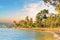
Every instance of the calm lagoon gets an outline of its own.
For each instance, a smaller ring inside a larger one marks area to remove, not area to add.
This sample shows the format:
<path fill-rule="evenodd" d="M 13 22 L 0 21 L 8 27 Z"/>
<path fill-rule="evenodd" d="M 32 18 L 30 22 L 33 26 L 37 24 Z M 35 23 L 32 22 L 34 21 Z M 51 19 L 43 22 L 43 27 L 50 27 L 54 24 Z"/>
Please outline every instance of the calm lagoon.
<path fill-rule="evenodd" d="M 38 32 L 34 30 L 18 30 L 10 28 L 0 28 L 0 40 L 54 40 L 54 38 L 52 34 L 45 32 Z"/>

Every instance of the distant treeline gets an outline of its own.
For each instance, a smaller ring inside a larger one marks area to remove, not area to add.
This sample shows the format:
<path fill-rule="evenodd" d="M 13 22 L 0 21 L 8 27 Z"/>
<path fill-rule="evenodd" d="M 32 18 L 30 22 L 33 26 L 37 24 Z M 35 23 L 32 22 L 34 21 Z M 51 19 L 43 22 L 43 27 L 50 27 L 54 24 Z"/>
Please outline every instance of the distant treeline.
<path fill-rule="evenodd" d="M 16 21 L 13 21 L 14 27 L 17 28 L 15 27 L 26 28 L 55 28 L 60 27 L 60 4 L 57 4 L 55 9 L 58 13 L 59 14 L 55 13 L 56 14 L 52 13 L 48 13 L 50 12 L 46 9 L 44 9 L 37 13 L 36 18 L 35 16 L 35 21 L 33 21 L 33 18 L 29 18 L 27 15 L 25 18 L 25 20 L 20 20 L 18 24 Z"/>

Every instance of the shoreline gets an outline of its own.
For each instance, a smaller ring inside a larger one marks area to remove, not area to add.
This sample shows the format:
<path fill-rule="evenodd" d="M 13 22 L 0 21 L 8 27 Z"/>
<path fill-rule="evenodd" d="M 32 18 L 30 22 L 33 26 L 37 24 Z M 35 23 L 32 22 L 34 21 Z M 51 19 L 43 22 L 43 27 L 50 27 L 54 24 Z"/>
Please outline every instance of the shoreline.
<path fill-rule="evenodd" d="M 39 32 L 40 31 L 56 31 L 60 32 L 60 28 L 18 28 L 20 27 L 14 28 L 15 27 L 11 28 L 7 28 L 9 29 L 20 30 L 34 30 Z"/>
<path fill-rule="evenodd" d="M 42 31 L 60 31 L 60 28 L 15 28 L 13 29 L 22 30 L 31 30 Z"/>

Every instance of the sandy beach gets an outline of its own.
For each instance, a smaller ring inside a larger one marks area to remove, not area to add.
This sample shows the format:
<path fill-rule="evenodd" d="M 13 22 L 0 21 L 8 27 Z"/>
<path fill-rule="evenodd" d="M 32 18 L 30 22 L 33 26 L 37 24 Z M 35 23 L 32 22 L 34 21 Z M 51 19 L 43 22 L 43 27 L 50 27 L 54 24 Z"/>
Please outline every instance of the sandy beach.
<path fill-rule="evenodd" d="M 13 29 L 24 30 L 31 30 L 42 31 L 60 31 L 60 28 L 15 28 Z"/>

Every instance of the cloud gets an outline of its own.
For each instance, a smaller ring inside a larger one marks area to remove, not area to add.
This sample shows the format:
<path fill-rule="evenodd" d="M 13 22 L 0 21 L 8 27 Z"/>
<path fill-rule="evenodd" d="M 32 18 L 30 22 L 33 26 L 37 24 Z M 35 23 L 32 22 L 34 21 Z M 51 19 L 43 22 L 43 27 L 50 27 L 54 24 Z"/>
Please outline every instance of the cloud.
<path fill-rule="evenodd" d="M 23 6 L 25 7 L 19 12 L 17 12 L 21 14 L 21 18 L 23 15 L 23 17 L 28 16 L 31 18 L 35 19 L 36 14 L 42 9 L 41 7 L 41 3 L 31 3 Z"/>
<path fill-rule="evenodd" d="M 21 11 L 16 13 L 19 14 L 20 13 L 21 14 L 20 17 L 23 18 L 26 16 L 30 16 L 28 17 L 33 18 L 34 21 L 35 19 L 35 17 L 37 13 L 44 9 L 48 9 L 50 12 L 54 12 L 54 7 L 49 4 L 46 4 L 51 7 L 47 7 L 43 2 L 42 0 L 41 2 L 37 3 L 30 3 L 26 5 L 24 5 L 23 9 L 19 10 Z"/>
<path fill-rule="evenodd" d="M 23 9 L 19 12 L 17 12 L 17 15 L 20 14 L 20 17 L 25 18 L 23 17 L 29 16 L 29 17 L 34 19 L 37 12 L 37 11 L 39 4 L 31 3 L 32 4 L 25 5 Z"/>
<path fill-rule="evenodd" d="M 9 19 L 13 20 L 17 20 L 20 21 L 18 20 L 23 19 L 27 16 L 29 16 L 29 18 L 33 18 L 34 21 L 35 19 L 35 17 L 37 13 L 44 9 L 48 9 L 51 13 L 52 12 L 54 11 L 54 7 L 48 4 L 47 5 L 51 7 L 47 7 L 43 2 L 44 1 L 41 1 L 37 3 L 33 3 L 25 4 L 23 8 L 18 10 L 13 11 L 15 12 L 11 12 L 8 14 L 12 13 L 12 16 L 11 14 Z"/>

